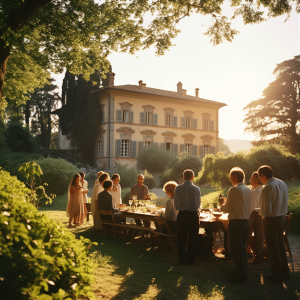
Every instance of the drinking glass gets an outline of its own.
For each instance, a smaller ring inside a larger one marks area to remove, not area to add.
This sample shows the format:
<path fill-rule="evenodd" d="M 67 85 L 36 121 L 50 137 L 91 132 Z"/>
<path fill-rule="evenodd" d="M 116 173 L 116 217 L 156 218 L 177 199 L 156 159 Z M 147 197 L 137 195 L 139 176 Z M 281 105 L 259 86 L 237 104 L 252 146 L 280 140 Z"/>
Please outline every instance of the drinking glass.
<path fill-rule="evenodd" d="M 211 213 L 212 213 L 212 212 L 214 208 L 214 204 L 209 204 L 209 209 Z"/>
<path fill-rule="evenodd" d="M 133 201 L 134 200 L 129 200 L 130 210 L 133 202 Z"/>
<path fill-rule="evenodd" d="M 132 195 L 132 200 L 137 200 L 137 195 Z"/>

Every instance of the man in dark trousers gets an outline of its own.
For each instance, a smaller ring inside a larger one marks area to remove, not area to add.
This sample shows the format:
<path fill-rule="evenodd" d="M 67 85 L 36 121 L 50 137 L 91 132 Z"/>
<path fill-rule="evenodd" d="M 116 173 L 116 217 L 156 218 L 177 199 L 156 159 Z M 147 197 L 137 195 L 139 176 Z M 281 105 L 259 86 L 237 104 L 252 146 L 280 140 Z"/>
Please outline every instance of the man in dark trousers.
<path fill-rule="evenodd" d="M 236 271 L 233 274 L 229 281 L 232 283 L 237 283 L 242 284 L 248 279 L 247 270 L 247 254 L 246 245 L 250 224 L 249 225 L 250 210 L 252 198 L 252 191 L 244 183 L 245 175 L 243 170 L 239 167 L 231 168 L 229 179 L 233 186 L 228 192 L 228 196 L 226 200 L 226 204 L 221 206 L 221 211 L 228 213 L 229 222 L 228 229 L 230 246 L 230 250 L 233 256 Z"/>
<path fill-rule="evenodd" d="M 176 187 L 174 195 L 174 204 L 176 208 L 179 212 L 177 218 L 177 226 L 178 234 L 177 232 L 178 244 L 178 260 L 181 265 L 188 264 L 193 264 L 195 260 L 195 254 L 198 234 L 199 228 L 199 222 L 198 209 L 200 205 L 201 201 L 201 195 L 199 187 L 198 187 L 193 184 L 194 174 L 192 170 L 188 169 L 183 172 L 184 183 Z M 189 239 L 188 246 L 186 252 L 186 246 L 187 236 Z"/>
<path fill-rule="evenodd" d="M 274 177 L 272 169 L 267 165 L 259 167 L 258 174 L 261 181 L 265 186 L 262 190 L 260 197 L 261 212 L 260 213 L 263 217 L 265 238 L 269 255 L 271 262 L 271 269 L 272 275 L 265 278 L 272 282 L 282 284 L 284 279 L 285 280 L 290 278 L 286 252 L 283 238 L 283 234 L 285 227 L 285 214 L 287 213 L 288 205 L 288 187 L 284 182 Z"/>

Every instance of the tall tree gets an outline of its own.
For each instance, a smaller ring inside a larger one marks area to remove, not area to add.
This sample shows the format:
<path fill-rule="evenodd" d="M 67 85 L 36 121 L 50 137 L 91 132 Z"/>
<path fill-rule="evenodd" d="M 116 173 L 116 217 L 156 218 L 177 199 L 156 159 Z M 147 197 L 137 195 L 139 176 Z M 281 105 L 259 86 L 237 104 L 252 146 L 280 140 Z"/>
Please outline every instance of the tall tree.
<path fill-rule="evenodd" d="M 60 123 L 62 134 L 66 135 L 71 141 L 71 145 L 75 148 L 81 151 L 82 156 L 85 162 L 91 164 L 93 160 L 97 129 L 99 122 L 100 109 L 98 101 L 91 96 L 90 93 L 94 86 L 99 86 L 100 82 L 100 74 L 98 71 L 91 75 L 91 80 L 87 81 L 81 75 L 77 76 L 67 71 L 64 78 L 62 88 L 62 106 L 59 113 Z"/>
<path fill-rule="evenodd" d="M 249 105 L 244 108 L 247 112 L 246 117 L 244 120 L 247 124 L 245 131 L 256 133 L 262 140 L 267 140 L 270 142 L 280 142 L 289 148 L 292 154 L 300 151 L 299 139 L 300 105 L 300 56 L 295 56 L 293 59 L 285 61 L 277 65 L 274 71 L 274 75 L 276 75 L 276 80 L 270 84 L 263 92 L 263 97 L 250 103 Z"/>
<path fill-rule="evenodd" d="M 3 93 L 7 98 L 20 100 L 20 96 L 32 92 L 35 88 L 43 86 L 49 76 L 49 71 L 60 72 L 65 68 L 75 74 L 83 74 L 87 81 L 94 70 L 108 65 L 106 58 L 111 51 L 128 51 L 132 53 L 139 49 L 145 49 L 155 44 L 157 53 L 161 54 L 172 45 L 172 39 L 180 32 L 176 28 L 176 23 L 193 13 L 212 16 L 212 24 L 208 28 L 206 34 L 210 36 L 214 44 L 218 44 L 224 40 L 231 41 L 238 32 L 231 28 L 231 22 L 222 13 L 222 7 L 225 0 L 212 1 L 208 0 L 182 1 L 146 0 L 133 0 L 129 1 L 115 0 L 72 0 L 68 1 L 60 0 L 0 0 L 0 106 Z M 265 20 L 264 13 L 269 17 L 274 17 L 285 14 L 289 15 L 294 4 L 296 11 L 300 13 L 300 5 L 299 0 L 291 0 L 245 1 L 228 0 L 234 9 L 233 17 L 242 16 L 244 24 L 258 23 Z M 6 74 L 10 77 L 3 92 L 4 80 Z M 20 73 L 22 78 L 17 78 Z"/>
<path fill-rule="evenodd" d="M 53 127 L 53 121 L 58 118 L 56 115 L 52 115 L 51 112 L 58 107 L 58 103 L 61 98 L 55 90 L 59 87 L 51 83 L 55 80 L 50 78 L 50 84 L 46 84 L 43 88 L 35 90 L 35 92 L 29 95 L 30 100 L 27 101 L 26 106 L 26 123 L 29 127 L 29 118 L 31 121 L 31 132 L 35 137 L 39 145 L 43 147 L 50 148 L 51 140 L 51 134 Z"/>
<path fill-rule="evenodd" d="M 226 143 L 225 142 L 223 138 L 219 138 L 219 152 L 222 152 L 223 153 L 225 157 L 229 156 L 233 154 L 230 150 L 230 149 Z"/>

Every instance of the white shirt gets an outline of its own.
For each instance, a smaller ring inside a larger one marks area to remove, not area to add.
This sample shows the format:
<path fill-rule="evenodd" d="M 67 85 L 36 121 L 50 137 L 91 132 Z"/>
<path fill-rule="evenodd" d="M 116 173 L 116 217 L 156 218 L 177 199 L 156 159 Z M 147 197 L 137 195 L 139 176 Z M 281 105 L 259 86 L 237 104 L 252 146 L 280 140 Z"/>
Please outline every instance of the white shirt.
<path fill-rule="evenodd" d="M 271 217 L 282 216 L 287 213 L 288 205 L 288 188 L 286 184 L 282 181 L 278 179 L 273 177 L 268 180 L 260 195 L 261 211 L 261 215 L 264 217 Z"/>
<path fill-rule="evenodd" d="M 110 192 L 112 194 L 113 198 L 113 203 L 115 207 L 118 204 L 122 204 L 121 193 L 121 187 L 119 183 L 116 187 L 113 183 L 112 188 Z"/>
<path fill-rule="evenodd" d="M 83 191 L 86 191 L 88 188 L 88 182 L 85 180 L 83 180 L 82 187 L 83 187 Z M 87 200 L 87 195 L 85 192 L 83 195 L 83 202 L 85 203 L 89 202 Z"/>
<path fill-rule="evenodd" d="M 177 220 L 177 216 L 179 212 L 175 207 L 174 202 L 174 198 L 171 198 L 166 201 L 165 215 L 164 213 L 163 217 L 166 219 L 171 221 L 175 221 Z"/>
<path fill-rule="evenodd" d="M 251 189 L 247 187 L 244 183 L 238 183 L 237 185 L 233 187 L 228 191 L 228 195 L 226 204 L 222 206 L 221 205 L 221 210 L 227 213 L 229 213 L 228 218 L 231 219 L 249 219 L 250 215 L 250 209 L 252 198 L 252 193 Z"/>
<path fill-rule="evenodd" d="M 262 185 L 259 185 L 255 187 L 252 191 L 252 199 L 251 203 L 250 212 L 254 211 L 256 208 L 260 208 L 259 202 L 260 196 L 260 194 L 263 188 Z"/>
<path fill-rule="evenodd" d="M 95 184 L 93 191 L 91 199 L 91 211 L 93 216 L 93 218 L 96 213 L 98 209 L 96 208 L 95 207 L 95 200 L 99 199 L 98 198 L 98 195 L 103 189 L 100 183 L 100 181 L 96 186 Z"/>

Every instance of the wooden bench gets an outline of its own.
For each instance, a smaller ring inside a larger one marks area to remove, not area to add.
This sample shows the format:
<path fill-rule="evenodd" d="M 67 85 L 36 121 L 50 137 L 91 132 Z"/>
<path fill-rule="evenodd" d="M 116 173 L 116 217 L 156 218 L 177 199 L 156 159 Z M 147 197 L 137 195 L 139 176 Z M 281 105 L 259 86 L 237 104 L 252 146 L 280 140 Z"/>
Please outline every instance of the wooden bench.
<path fill-rule="evenodd" d="M 111 210 L 110 211 L 104 210 L 99 210 L 100 215 L 100 222 L 101 220 L 102 228 L 105 235 L 108 231 L 114 233 L 114 237 L 118 234 L 123 234 L 124 240 L 125 241 L 126 241 L 126 237 L 129 231 L 129 230 L 133 230 L 142 231 L 142 239 L 141 243 L 143 243 L 144 237 L 146 233 L 150 233 L 151 245 L 152 250 L 154 247 L 154 237 L 155 229 L 150 228 L 137 225 L 128 224 L 122 223 L 116 223 L 113 214 Z M 109 220 L 104 220 L 101 216 L 102 215 L 106 215 L 111 217 L 111 221 Z M 120 229 L 122 230 L 117 230 Z"/>
<path fill-rule="evenodd" d="M 177 234 L 172 233 L 168 220 L 159 217 L 155 217 L 154 221 L 155 223 L 156 224 L 163 227 L 165 225 L 168 231 L 168 234 L 163 233 L 159 231 L 155 231 L 155 235 L 157 235 L 160 239 L 164 248 L 165 242 L 163 239 L 163 237 L 167 238 L 172 248 L 174 253 L 176 253 L 176 248 L 177 242 L 176 244 Z"/>

